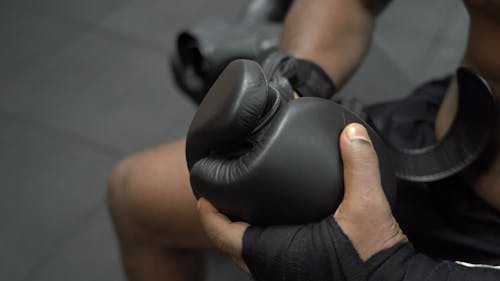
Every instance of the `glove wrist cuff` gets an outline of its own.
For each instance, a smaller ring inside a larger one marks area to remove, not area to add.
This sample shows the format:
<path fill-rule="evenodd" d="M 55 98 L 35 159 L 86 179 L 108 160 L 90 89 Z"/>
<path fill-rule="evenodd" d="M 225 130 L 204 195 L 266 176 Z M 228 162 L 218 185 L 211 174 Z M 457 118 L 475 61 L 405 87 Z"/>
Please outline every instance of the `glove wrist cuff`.
<path fill-rule="evenodd" d="M 294 76 L 290 78 L 290 82 L 293 88 L 300 96 L 304 97 L 311 96 L 315 96 L 328 99 L 332 97 L 336 90 L 336 87 L 333 82 L 325 71 L 318 65 L 310 61 L 302 59 L 296 59 L 296 71 Z"/>
<path fill-rule="evenodd" d="M 262 64 L 264 71 L 271 79 L 275 81 L 285 77 L 292 89 L 303 97 L 318 97 L 328 99 L 332 97 L 336 90 L 336 86 L 325 71 L 318 65 L 308 60 L 302 59 L 298 59 L 289 54 L 277 51 L 270 53 L 263 61 Z"/>

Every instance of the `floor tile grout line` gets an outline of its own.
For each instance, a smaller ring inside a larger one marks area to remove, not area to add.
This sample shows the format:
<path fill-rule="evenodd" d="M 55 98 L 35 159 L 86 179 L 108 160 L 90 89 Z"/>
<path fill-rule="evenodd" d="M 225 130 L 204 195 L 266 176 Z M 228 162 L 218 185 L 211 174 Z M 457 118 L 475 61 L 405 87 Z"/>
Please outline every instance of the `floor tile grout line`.
<path fill-rule="evenodd" d="M 122 157 L 130 152 L 123 150 L 99 143 L 95 141 L 75 133 L 69 132 L 63 129 L 56 128 L 22 115 L 22 114 L 12 112 L 0 109 L 0 117 L 3 117 L 8 120 L 22 124 L 30 129 L 34 129 L 34 130 L 49 136 L 60 139 L 64 141 L 93 151 L 94 152 L 116 158 Z"/>

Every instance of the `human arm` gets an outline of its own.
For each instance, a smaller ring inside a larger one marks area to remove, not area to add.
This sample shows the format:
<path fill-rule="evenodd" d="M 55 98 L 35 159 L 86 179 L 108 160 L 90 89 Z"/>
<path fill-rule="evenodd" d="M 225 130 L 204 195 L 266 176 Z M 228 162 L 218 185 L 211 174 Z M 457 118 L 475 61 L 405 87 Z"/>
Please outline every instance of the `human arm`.
<path fill-rule="evenodd" d="M 375 24 L 376 17 L 391 0 L 355 0 L 351 1 L 337 0 L 295 0 L 290 8 L 284 23 L 279 49 L 298 58 L 309 60 L 317 64 L 325 70 L 338 88 L 342 86 L 356 69 L 361 62 L 370 44 Z"/>

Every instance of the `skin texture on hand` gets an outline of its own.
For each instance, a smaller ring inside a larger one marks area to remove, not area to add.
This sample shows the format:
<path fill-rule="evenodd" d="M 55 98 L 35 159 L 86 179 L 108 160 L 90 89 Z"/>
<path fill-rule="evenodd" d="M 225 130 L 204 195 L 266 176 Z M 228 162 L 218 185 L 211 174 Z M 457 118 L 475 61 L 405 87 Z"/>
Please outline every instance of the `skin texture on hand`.
<path fill-rule="evenodd" d="M 387 200 L 381 187 L 377 156 L 366 130 L 361 124 L 352 123 L 345 128 L 340 137 L 340 146 L 344 169 L 344 181 L 345 189 L 343 201 L 336 210 L 332 210 L 333 216 L 343 231 L 350 239 L 361 258 L 365 261 L 378 252 L 399 243 L 407 240 L 393 216 Z M 232 256 L 236 263 L 249 272 L 242 258 L 243 235 L 249 224 L 242 222 L 232 222 L 224 215 L 220 213 L 206 200 L 201 198 L 198 203 L 198 207 L 202 224 L 206 232 L 216 248 L 223 252 Z"/>
<path fill-rule="evenodd" d="M 210 202 L 203 198 L 200 198 L 198 202 L 198 209 L 200 213 L 200 220 L 209 238 L 212 242 L 215 248 L 226 254 L 230 255 L 233 259 L 244 271 L 249 272 L 249 271 L 242 257 L 243 235 L 249 224 L 244 222 L 232 222 L 224 215 L 219 212 Z"/>
<path fill-rule="evenodd" d="M 345 128 L 340 137 L 340 146 L 344 169 L 344 182 L 345 188 L 343 200 L 334 214 L 334 218 L 352 242 L 364 262 L 373 255 L 378 252 L 406 240 L 406 238 L 393 216 L 388 202 L 381 186 L 377 155 L 368 136 L 366 129 L 358 124 L 351 124 Z"/>

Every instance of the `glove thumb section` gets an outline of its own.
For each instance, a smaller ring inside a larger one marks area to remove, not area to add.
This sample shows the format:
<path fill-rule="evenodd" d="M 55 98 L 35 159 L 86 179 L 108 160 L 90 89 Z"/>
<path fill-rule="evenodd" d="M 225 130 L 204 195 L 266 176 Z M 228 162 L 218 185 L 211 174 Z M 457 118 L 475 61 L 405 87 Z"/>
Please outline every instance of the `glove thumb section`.
<path fill-rule="evenodd" d="M 187 138 L 186 153 L 188 164 L 190 169 L 197 161 L 210 155 L 228 155 L 233 150 L 258 127 L 266 112 L 269 98 L 268 83 L 262 69 L 257 63 L 247 60 L 236 60 L 227 67 L 213 85 L 202 102 L 191 124 Z"/>

